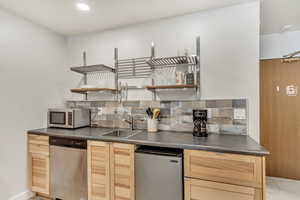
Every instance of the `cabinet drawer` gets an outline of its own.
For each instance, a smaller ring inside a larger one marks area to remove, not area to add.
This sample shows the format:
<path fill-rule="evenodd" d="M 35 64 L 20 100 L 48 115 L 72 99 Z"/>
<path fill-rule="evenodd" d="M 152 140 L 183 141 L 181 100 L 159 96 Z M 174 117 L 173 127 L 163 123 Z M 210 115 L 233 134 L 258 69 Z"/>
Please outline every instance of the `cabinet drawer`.
<path fill-rule="evenodd" d="M 226 200 L 262 200 L 262 191 L 263 190 L 254 188 L 227 184 L 208 181 L 205 181 L 194 179 L 185 178 L 185 200 L 221 200 L 219 199 Z"/>
<path fill-rule="evenodd" d="M 34 154 L 49 155 L 49 146 L 47 145 L 38 144 L 32 143 L 27 144 L 29 145 L 29 152 Z"/>
<path fill-rule="evenodd" d="M 222 153 L 218 153 L 202 151 L 189 150 L 185 150 L 184 155 L 184 172 L 186 177 L 197 178 L 204 180 L 208 180 L 213 181 L 233 184 L 238 185 L 260 188 L 262 187 L 262 158 L 254 156 L 232 154 Z"/>
<path fill-rule="evenodd" d="M 28 136 L 28 140 L 30 144 L 35 144 L 48 145 L 49 147 L 49 136 L 36 135 L 30 134 Z"/>

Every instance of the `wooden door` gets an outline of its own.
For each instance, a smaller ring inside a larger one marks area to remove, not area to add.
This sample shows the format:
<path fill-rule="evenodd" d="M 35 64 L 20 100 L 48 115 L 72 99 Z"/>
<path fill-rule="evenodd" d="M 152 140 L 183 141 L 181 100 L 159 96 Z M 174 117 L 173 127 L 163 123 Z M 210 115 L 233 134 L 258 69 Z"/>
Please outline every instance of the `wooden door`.
<path fill-rule="evenodd" d="M 50 171 L 49 162 L 50 158 L 49 147 L 49 136 L 31 135 L 32 134 L 28 135 L 28 150 L 29 154 L 28 160 L 29 168 L 30 170 L 29 175 L 31 190 L 38 193 L 45 195 L 49 195 L 50 175 Z"/>
<path fill-rule="evenodd" d="M 112 188 L 111 195 L 111 200 L 134 200 L 135 198 L 135 189 L 134 166 L 134 145 L 129 144 L 113 143 L 111 145 L 111 157 L 110 155 L 111 161 L 111 190 Z"/>
<path fill-rule="evenodd" d="M 262 194 L 261 189 L 257 189 L 249 187 L 240 186 L 227 184 L 201 180 L 186 178 L 185 181 L 185 200 L 221 200 L 219 199 L 226 200 L 262 200 Z"/>
<path fill-rule="evenodd" d="M 49 155 L 38 154 L 30 153 L 29 160 L 30 158 L 31 168 L 31 190 L 34 192 L 40 193 L 45 195 L 49 195 L 49 174 L 50 176 L 49 169 Z"/>
<path fill-rule="evenodd" d="M 300 98 L 299 94 L 295 95 L 287 93 L 287 86 L 296 89 L 298 86 L 298 93 L 300 88 L 300 62 L 287 63 L 283 63 L 281 59 L 261 60 L 260 73 L 260 122 L 261 144 L 271 152 L 271 155 L 267 157 L 266 163 L 267 171 L 267 175 L 271 176 L 295 179 L 300 179 L 300 102 Z"/>
<path fill-rule="evenodd" d="M 88 199 L 91 200 L 111 200 L 110 197 L 110 163 L 109 165 L 110 157 L 110 147 L 109 143 L 104 142 L 88 141 L 88 177 Z"/>

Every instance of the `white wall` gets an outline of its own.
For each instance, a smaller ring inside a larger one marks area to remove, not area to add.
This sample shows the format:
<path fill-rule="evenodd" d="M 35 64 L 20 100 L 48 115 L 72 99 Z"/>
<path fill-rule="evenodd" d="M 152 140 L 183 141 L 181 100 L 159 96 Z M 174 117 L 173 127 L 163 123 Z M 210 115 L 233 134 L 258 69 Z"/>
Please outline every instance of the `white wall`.
<path fill-rule="evenodd" d="M 86 50 L 88 55 L 88 64 L 106 63 L 113 66 L 114 47 L 119 47 L 119 57 L 124 58 L 150 56 L 150 45 L 153 40 L 157 48 L 157 56 L 170 56 L 177 55 L 178 50 L 189 49 L 190 53 L 195 53 L 195 36 L 201 36 L 201 55 L 202 77 L 202 91 L 204 99 L 249 98 L 249 134 L 257 140 L 259 139 L 259 75 L 259 39 L 260 9 L 259 2 L 254 2 L 245 4 L 182 16 L 113 30 L 70 37 L 68 40 L 68 49 L 70 65 L 82 65 L 82 51 Z M 131 97 L 136 97 L 140 99 L 151 99 L 150 92 L 137 95 L 136 92 Z"/>
<path fill-rule="evenodd" d="M 62 36 L 55 34 L 48 30 L 20 18 L 12 15 L 0 9 L 0 79 L 0 184 L 0 200 L 6 200 L 15 195 L 23 192 L 27 190 L 27 161 L 26 130 L 31 129 L 38 128 L 46 126 L 46 113 L 48 106 L 62 103 L 65 92 L 65 88 L 69 87 L 66 83 L 69 73 L 66 62 L 66 39 Z"/>
<path fill-rule="evenodd" d="M 264 35 L 261 38 L 261 59 L 263 59 L 282 58 L 283 56 L 300 50 L 300 31 L 292 31 L 294 32 L 289 32 L 279 33 Z"/>

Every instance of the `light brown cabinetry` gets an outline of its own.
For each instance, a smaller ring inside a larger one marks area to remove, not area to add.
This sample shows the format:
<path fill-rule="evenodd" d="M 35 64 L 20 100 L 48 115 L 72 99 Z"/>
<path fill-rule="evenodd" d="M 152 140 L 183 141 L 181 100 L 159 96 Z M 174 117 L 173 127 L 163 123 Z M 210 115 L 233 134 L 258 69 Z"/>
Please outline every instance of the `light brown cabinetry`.
<path fill-rule="evenodd" d="M 185 200 L 221 200 L 219 199 L 226 200 L 262 200 L 261 190 L 259 189 L 248 187 L 233 185 L 221 183 L 186 178 L 185 181 Z"/>
<path fill-rule="evenodd" d="M 94 141 L 88 141 L 88 190 L 89 200 L 134 200 L 135 195 L 134 186 L 134 145 L 127 144 L 113 143 L 102 142 Z"/>
<path fill-rule="evenodd" d="M 220 153 L 192 150 L 184 150 L 185 200 L 265 200 L 265 157 L 224 153 Z M 135 146 L 131 144 L 103 142 L 99 141 L 88 141 L 87 153 L 88 163 L 88 200 L 135 200 L 134 154 L 135 150 Z M 49 179 L 50 175 L 49 162 L 49 137 L 28 134 L 28 145 L 30 172 L 30 183 L 32 191 L 41 194 L 45 196 L 49 196 Z"/>
<path fill-rule="evenodd" d="M 88 157 L 87 155 L 88 160 L 88 194 L 89 200 L 110 200 L 110 170 L 109 159 L 110 161 L 109 155 L 110 157 L 109 150 L 109 143 L 103 142 L 88 141 Z"/>
<path fill-rule="evenodd" d="M 28 139 L 29 159 L 30 181 L 30 186 L 32 191 L 35 192 L 46 195 L 49 195 L 49 180 L 50 176 L 49 159 L 49 137 L 47 136 L 32 135 L 28 135 Z"/>
<path fill-rule="evenodd" d="M 264 170 L 265 170 L 264 163 L 264 157 L 223 153 L 189 150 L 185 150 L 184 153 L 185 158 L 184 163 L 185 185 L 186 193 L 185 200 L 198 199 L 202 196 L 202 198 L 212 200 L 221 198 L 225 200 L 227 199 L 238 200 L 263 200 L 265 191 Z"/>
<path fill-rule="evenodd" d="M 112 143 L 110 148 L 111 148 L 110 162 L 111 164 L 111 200 L 133 200 L 135 199 L 134 180 L 134 145 L 127 144 L 113 143 Z"/>
<path fill-rule="evenodd" d="M 187 177 L 200 178 L 198 179 L 208 180 L 233 184 L 254 187 L 261 187 L 262 179 L 262 161 L 261 157 L 249 156 L 238 155 L 232 154 L 218 153 L 201 151 L 185 150 L 185 176 Z"/>

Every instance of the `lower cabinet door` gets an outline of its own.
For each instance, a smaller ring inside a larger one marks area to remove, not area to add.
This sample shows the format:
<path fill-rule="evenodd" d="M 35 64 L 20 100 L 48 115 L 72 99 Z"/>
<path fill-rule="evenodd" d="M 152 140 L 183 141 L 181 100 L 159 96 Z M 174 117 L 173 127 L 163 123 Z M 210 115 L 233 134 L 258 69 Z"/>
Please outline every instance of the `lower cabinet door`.
<path fill-rule="evenodd" d="M 185 200 L 262 200 L 262 193 L 261 189 L 258 189 L 249 187 L 239 186 L 227 184 L 219 183 L 208 181 L 204 181 L 196 179 L 192 179 L 186 178 L 185 181 Z"/>
<path fill-rule="evenodd" d="M 110 173 L 109 162 L 110 158 L 109 143 L 104 142 L 92 141 L 88 141 L 88 199 L 91 200 L 111 200 L 110 197 Z"/>
<path fill-rule="evenodd" d="M 111 163 L 110 161 L 111 167 L 111 200 L 133 200 L 135 199 L 134 174 L 134 152 L 135 148 L 134 145 L 128 144 L 112 143 L 110 148 L 111 154 Z"/>
<path fill-rule="evenodd" d="M 49 165 L 49 155 L 38 154 L 30 153 L 29 155 L 30 159 L 31 169 L 31 190 L 34 192 L 40 193 L 45 195 L 49 195 L 49 170 L 50 172 Z"/>

